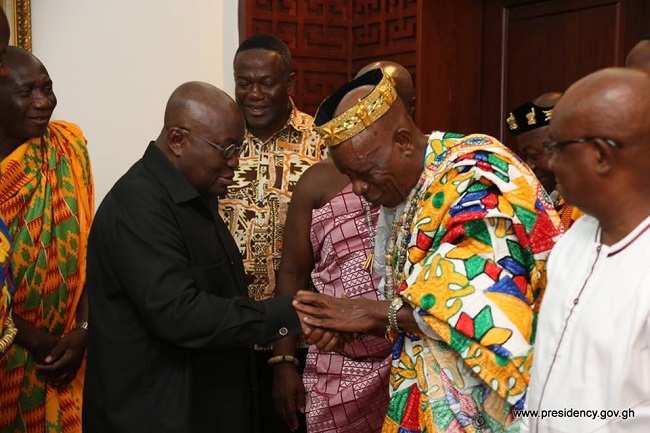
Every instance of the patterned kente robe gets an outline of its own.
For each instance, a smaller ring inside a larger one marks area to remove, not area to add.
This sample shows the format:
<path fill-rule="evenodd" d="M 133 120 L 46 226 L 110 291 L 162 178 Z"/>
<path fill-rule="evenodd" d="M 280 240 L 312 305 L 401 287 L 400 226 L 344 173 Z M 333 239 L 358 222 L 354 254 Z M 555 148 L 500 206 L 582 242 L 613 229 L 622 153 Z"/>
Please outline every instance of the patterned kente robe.
<path fill-rule="evenodd" d="M 14 244 L 13 263 L 14 280 L 16 287 L 13 312 L 43 331 L 59 337 L 75 328 L 77 307 L 84 289 L 86 274 L 86 243 L 94 210 L 93 183 L 85 139 L 77 126 L 61 121 L 52 121 L 44 135 L 22 144 L 3 160 L 0 166 L 0 213 L 6 221 Z M 14 343 L 0 362 L 0 432 L 20 433 L 81 432 L 81 412 L 84 364 L 71 384 L 62 388 L 56 388 L 46 383 L 35 369 L 36 358 L 21 346 Z"/>
<path fill-rule="evenodd" d="M 415 334 L 400 334 L 394 346 L 391 379 L 391 398 L 383 432 L 487 432 L 518 431 L 518 419 L 514 423 L 510 409 L 522 407 L 528 383 L 533 348 L 535 318 L 546 282 L 545 265 L 548 254 L 559 232 L 559 221 L 547 196 L 529 168 L 510 151 L 493 138 L 482 135 L 472 135 L 459 140 L 431 136 L 427 158 L 428 166 L 422 174 L 421 184 L 412 191 L 401 219 L 395 223 L 395 249 L 388 251 L 387 262 L 392 267 L 398 295 L 411 305 L 422 332 Z"/>
<path fill-rule="evenodd" d="M 13 322 L 11 312 L 14 292 L 13 279 L 11 264 L 12 252 L 12 246 L 8 229 L 2 219 L 0 219 L 0 358 L 2 358 L 11 343 L 15 337 L 17 330 Z"/>
<path fill-rule="evenodd" d="M 362 339 L 346 346 L 341 352 L 323 352 L 314 345 L 310 346 L 303 375 L 303 380 L 307 394 L 307 423 L 309 433 L 371 433 L 380 431 L 386 411 L 388 400 L 388 380 L 390 365 L 391 344 L 383 338 L 364 334 Z M 383 299 L 377 288 L 380 277 L 376 272 L 370 273 L 363 269 L 371 246 L 369 230 L 373 231 L 379 208 L 368 207 L 372 220 L 369 228 L 368 215 L 362 200 L 352 192 L 352 184 L 348 185 L 321 208 L 312 210 L 310 237 L 314 258 L 314 267 L 311 276 L 315 288 L 321 293 L 340 298 L 366 298 L 374 300 Z"/>

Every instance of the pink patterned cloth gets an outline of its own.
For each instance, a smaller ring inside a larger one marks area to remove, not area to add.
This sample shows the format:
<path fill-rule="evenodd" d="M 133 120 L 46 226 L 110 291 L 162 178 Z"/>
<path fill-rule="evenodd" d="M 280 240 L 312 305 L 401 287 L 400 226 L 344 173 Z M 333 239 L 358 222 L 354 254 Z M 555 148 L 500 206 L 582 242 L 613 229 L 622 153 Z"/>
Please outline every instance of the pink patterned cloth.
<path fill-rule="evenodd" d="M 362 340 L 345 346 L 344 353 L 322 352 L 315 346 L 309 347 L 303 378 L 307 394 L 307 415 L 308 433 L 321 432 L 380 432 L 387 409 L 391 345 L 384 339 L 364 334 Z M 352 187 L 348 185 L 323 207 L 312 211 L 311 241 L 313 249 L 315 266 L 311 276 L 317 291 L 336 297 L 363 297 L 375 300 L 383 299 L 377 290 L 380 276 L 375 273 L 370 274 L 362 269 L 370 249 L 366 212 L 362 200 L 352 192 Z M 373 230 L 380 210 L 376 207 L 371 207 Z"/>

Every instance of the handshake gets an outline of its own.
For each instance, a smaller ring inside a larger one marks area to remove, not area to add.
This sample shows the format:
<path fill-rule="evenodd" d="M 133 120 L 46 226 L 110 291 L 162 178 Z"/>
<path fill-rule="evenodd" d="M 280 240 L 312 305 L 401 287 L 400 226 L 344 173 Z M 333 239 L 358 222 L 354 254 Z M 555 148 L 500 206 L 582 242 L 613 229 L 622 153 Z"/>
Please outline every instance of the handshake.
<path fill-rule="evenodd" d="M 338 298 L 315 292 L 300 290 L 294 297 L 292 304 L 299 316 L 305 340 L 309 344 L 314 344 L 320 349 L 326 351 L 341 351 L 344 345 L 356 340 L 355 336 L 359 334 L 369 334 L 382 337 L 386 336 L 391 341 L 392 330 L 397 332 L 397 313 L 401 306 L 401 297 L 399 304 L 385 300 L 380 301 L 363 298 Z M 399 317 L 400 329 L 410 329 L 403 324 L 415 323 L 407 306 Z M 393 321 L 389 320 L 392 309 Z M 400 306 L 393 310 L 395 304 Z"/>

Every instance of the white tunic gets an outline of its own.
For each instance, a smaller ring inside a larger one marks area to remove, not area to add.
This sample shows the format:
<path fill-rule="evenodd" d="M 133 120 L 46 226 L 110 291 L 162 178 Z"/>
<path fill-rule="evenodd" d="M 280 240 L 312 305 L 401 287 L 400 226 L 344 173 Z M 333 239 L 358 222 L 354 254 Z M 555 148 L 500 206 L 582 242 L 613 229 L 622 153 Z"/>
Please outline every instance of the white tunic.
<path fill-rule="evenodd" d="M 525 421 L 523 431 L 541 432 L 631 432 L 650 433 L 650 216 L 621 241 L 610 246 L 600 244 L 599 222 L 591 216 L 584 216 L 576 222 L 552 250 L 548 265 L 548 286 L 542 302 L 539 317 L 530 385 L 526 405 L 527 409 L 541 411 Z"/>

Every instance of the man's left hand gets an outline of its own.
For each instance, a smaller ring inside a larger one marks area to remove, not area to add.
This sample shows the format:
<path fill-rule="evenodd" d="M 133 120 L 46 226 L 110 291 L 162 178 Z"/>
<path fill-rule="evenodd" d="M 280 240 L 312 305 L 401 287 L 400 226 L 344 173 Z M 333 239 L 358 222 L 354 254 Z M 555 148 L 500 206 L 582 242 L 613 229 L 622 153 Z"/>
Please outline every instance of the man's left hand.
<path fill-rule="evenodd" d="M 303 327 L 324 328 L 349 333 L 361 332 L 366 333 L 372 330 L 375 324 L 372 316 L 371 305 L 379 302 L 361 298 L 337 298 L 324 294 L 300 290 L 294 298 L 293 307 L 301 314 L 305 316 L 303 320 Z"/>

